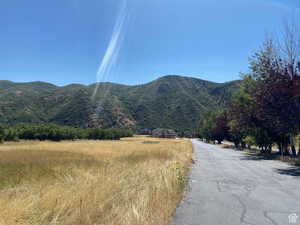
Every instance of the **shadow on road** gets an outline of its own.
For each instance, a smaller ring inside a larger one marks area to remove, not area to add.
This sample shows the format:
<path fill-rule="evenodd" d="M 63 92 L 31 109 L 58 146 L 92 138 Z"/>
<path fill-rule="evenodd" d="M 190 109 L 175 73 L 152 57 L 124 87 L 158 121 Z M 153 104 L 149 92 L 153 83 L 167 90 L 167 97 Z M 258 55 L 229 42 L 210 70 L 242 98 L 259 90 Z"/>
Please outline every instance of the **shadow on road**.
<path fill-rule="evenodd" d="M 245 153 L 245 155 L 241 156 L 240 159 L 243 160 L 274 160 L 279 158 L 278 154 L 271 154 L 273 155 L 267 154 L 261 154 L 249 153 Z"/>
<path fill-rule="evenodd" d="M 300 167 L 298 166 L 292 166 L 294 167 L 283 169 L 276 169 L 276 172 L 283 175 L 298 176 L 300 176 Z"/>
<path fill-rule="evenodd" d="M 280 160 L 280 155 L 276 154 L 261 154 L 249 153 L 245 153 L 243 156 L 239 157 L 242 160 L 257 160 L 255 161 L 262 160 Z M 291 165 L 291 167 L 283 169 L 275 169 L 275 173 L 276 172 L 283 175 L 296 176 L 300 176 L 300 166 L 297 164 L 294 166 Z"/>

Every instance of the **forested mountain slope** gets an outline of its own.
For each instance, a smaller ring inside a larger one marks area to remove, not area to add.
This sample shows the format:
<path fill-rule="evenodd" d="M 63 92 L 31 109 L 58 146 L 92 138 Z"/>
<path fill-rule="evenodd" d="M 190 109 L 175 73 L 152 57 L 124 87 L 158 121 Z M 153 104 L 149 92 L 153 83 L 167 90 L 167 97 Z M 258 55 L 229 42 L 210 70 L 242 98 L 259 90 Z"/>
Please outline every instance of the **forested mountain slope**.
<path fill-rule="evenodd" d="M 7 81 L 0 81 L 0 123 L 6 123 L 13 124 L 21 122 L 31 122 L 35 123 L 44 122 L 49 122 L 80 127 L 101 127 L 106 128 L 110 127 L 143 128 L 154 128 L 161 127 L 172 128 L 181 131 L 192 130 L 196 127 L 199 120 L 204 113 L 223 106 L 229 98 L 231 94 L 239 85 L 239 81 L 228 82 L 220 84 L 199 79 L 172 75 L 163 77 L 146 84 L 133 86 L 129 86 L 111 83 L 100 83 L 96 95 L 92 98 L 96 85 L 94 84 L 88 86 L 76 84 L 61 87 L 42 82 L 18 83 Z"/>

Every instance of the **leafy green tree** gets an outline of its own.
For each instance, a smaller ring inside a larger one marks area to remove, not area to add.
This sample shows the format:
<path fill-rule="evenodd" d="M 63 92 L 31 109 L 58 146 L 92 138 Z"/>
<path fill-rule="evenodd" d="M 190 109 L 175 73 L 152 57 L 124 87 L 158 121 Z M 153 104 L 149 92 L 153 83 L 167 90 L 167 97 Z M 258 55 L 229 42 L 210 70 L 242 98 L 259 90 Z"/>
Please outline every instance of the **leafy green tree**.
<path fill-rule="evenodd" d="M 252 128 L 256 122 L 254 114 L 254 110 L 255 102 L 254 98 L 252 95 L 256 87 L 256 83 L 252 77 L 247 74 L 243 74 L 243 81 L 239 90 L 235 92 L 229 105 L 228 113 L 228 117 L 229 135 L 229 140 L 234 142 L 236 148 L 240 148 L 240 147 L 244 148 L 245 146 L 244 138 L 251 135 Z"/>
<path fill-rule="evenodd" d="M 244 141 L 249 149 L 251 149 L 251 147 L 257 144 L 254 137 L 252 136 L 246 136 L 244 139 Z"/>
<path fill-rule="evenodd" d="M 212 113 L 207 113 L 200 122 L 199 131 L 198 133 L 200 138 L 205 139 L 207 140 L 205 141 L 213 141 L 212 131 L 213 127 Z"/>
<path fill-rule="evenodd" d="M 18 133 L 16 129 L 14 128 L 6 128 L 4 132 L 4 140 L 7 141 L 18 141 L 19 139 Z"/>
<path fill-rule="evenodd" d="M 294 155 L 297 154 L 293 142 L 294 136 L 298 133 L 300 125 L 299 117 L 300 105 L 300 99 L 297 91 L 300 87 L 299 82 L 300 72 L 299 67 L 295 68 L 293 65 L 288 63 L 277 55 L 268 54 L 268 48 L 262 50 L 258 56 L 252 60 L 252 66 L 253 76 L 256 80 L 258 85 L 254 93 L 255 103 L 255 108 L 256 116 L 259 122 L 257 126 L 264 130 L 263 133 L 268 135 L 267 136 L 278 144 L 279 148 L 286 154 L 288 154 L 288 145 L 290 144 Z M 262 57 L 266 55 L 270 57 Z"/>
<path fill-rule="evenodd" d="M 219 144 L 226 138 L 229 136 L 229 129 L 228 125 L 227 114 L 225 110 L 217 110 L 206 115 L 204 119 L 200 122 L 199 131 L 199 137 L 203 138 L 209 141 L 213 141 L 217 140 Z"/>
<path fill-rule="evenodd" d="M 4 127 L 0 125 L 0 143 L 2 143 L 4 139 L 5 135 L 5 131 Z"/>
<path fill-rule="evenodd" d="M 229 138 L 229 131 L 230 129 L 228 125 L 228 120 L 227 111 L 225 110 L 217 110 L 213 116 L 213 122 L 212 135 L 213 139 L 217 140 L 220 145 L 224 139 Z"/>
<path fill-rule="evenodd" d="M 293 136 L 299 132 L 300 123 L 299 119 L 300 105 L 299 91 L 300 67 L 295 68 L 295 63 L 291 64 L 280 56 L 272 40 L 268 40 L 264 44 L 262 48 L 251 58 L 250 63 L 251 73 L 244 76 L 242 88 L 234 95 L 229 108 L 231 135 L 236 142 L 239 142 L 239 139 L 248 136 L 252 136 L 263 151 L 271 152 L 272 145 L 275 141 L 281 150 L 288 154 L 288 146 L 290 143 L 294 156 L 296 152 L 293 142 Z"/>

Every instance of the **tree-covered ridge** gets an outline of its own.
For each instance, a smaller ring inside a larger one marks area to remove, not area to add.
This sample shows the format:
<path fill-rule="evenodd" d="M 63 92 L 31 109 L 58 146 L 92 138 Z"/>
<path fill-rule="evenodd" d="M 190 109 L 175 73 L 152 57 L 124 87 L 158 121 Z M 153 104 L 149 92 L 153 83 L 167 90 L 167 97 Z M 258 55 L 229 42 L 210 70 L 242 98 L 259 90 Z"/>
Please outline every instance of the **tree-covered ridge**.
<path fill-rule="evenodd" d="M 138 129 L 141 128 L 155 128 L 162 127 L 176 129 L 177 131 L 190 133 L 196 129 L 199 119 L 207 112 L 218 108 L 227 102 L 232 92 L 237 89 L 239 85 L 239 81 L 235 81 L 222 84 L 206 81 L 194 78 L 178 76 L 166 76 L 146 84 L 133 86 L 129 86 L 110 83 L 100 83 L 98 90 L 93 99 L 93 95 L 96 84 L 87 86 L 76 84 L 60 87 L 50 84 L 41 82 L 23 83 L 15 83 L 8 81 L 0 81 L 0 123 L 9 124 L 17 124 L 21 122 L 30 123 L 53 123 L 61 125 L 66 125 L 84 128 L 92 127 L 105 128 L 109 128 L 113 127 Z"/>

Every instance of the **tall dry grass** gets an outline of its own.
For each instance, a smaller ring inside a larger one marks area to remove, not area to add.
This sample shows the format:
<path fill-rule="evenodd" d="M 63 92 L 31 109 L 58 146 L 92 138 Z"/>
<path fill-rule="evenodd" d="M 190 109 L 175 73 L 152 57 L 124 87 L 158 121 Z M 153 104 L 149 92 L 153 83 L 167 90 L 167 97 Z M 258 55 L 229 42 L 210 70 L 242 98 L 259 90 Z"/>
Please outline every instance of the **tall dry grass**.
<path fill-rule="evenodd" d="M 185 182 L 185 175 L 191 162 L 192 150 L 190 142 L 184 139 L 170 140 L 164 140 L 141 137 L 124 139 L 120 141 L 84 141 L 55 143 L 51 142 L 31 142 L 9 143 L 0 145 L 0 225 L 52 225 L 57 224 L 76 225 L 88 224 L 123 225 L 164 225 L 169 224 L 171 216 L 181 198 Z"/>

